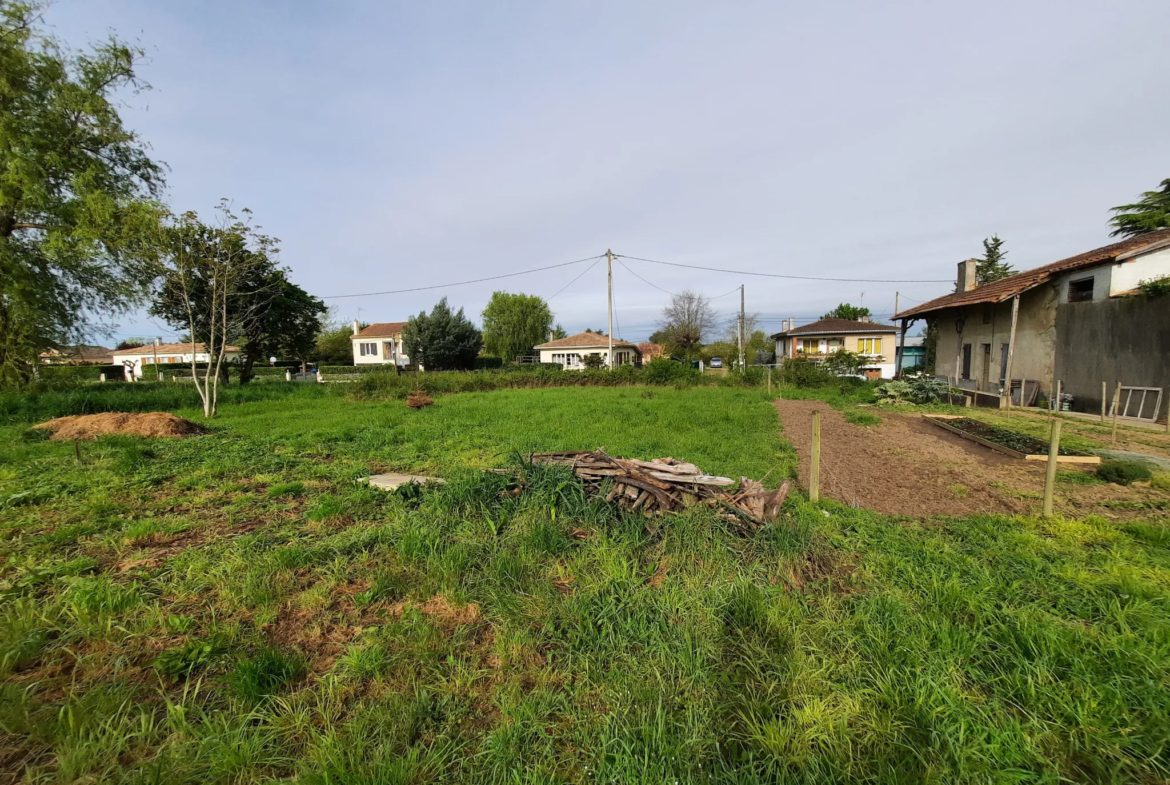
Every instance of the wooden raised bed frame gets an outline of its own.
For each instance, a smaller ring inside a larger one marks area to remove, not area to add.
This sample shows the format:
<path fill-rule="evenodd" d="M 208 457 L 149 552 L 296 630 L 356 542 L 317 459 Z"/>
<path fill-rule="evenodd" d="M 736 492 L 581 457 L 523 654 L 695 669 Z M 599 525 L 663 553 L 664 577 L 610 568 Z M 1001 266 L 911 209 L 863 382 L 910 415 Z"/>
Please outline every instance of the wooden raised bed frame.
<path fill-rule="evenodd" d="M 945 420 L 964 419 L 960 416 L 948 415 L 922 415 L 925 419 L 944 429 L 961 437 L 1014 458 L 1032 461 L 1047 461 L 1050 456 L 1027 454 L 992 442 L 964 431 L 949 424 Z M 1057 463 L 1099 464 L 1103 460 L 1098 456 L 1066 456 L 1057 454 Z"/>

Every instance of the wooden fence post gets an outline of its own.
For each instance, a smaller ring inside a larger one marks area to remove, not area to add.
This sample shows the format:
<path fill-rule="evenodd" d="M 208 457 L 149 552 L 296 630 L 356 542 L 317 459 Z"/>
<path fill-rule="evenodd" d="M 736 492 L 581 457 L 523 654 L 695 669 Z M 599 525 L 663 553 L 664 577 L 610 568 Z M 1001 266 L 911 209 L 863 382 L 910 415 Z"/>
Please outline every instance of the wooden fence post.
<path fill-rule="evenodd" d="M 1102 380 L 1102 390 L 1101 413 L 1100 418 L 1101 422 L 1106 422 L 1107 404 L 1107 382 Z"/>
<path fill-rule="evenodd" d="M 768 374 L 767 378 L 768 382 L 768 392 L 770 396 L 772 392 L 772 370 L 769 366 L 768 370 Z"/>
<path fill-rule="evenodd" d="M 821 442 L 821 411 L 813 411 L 812 430 L 812 450 L 809 481 L 809 495 L 810 501 L 815 502 L 819 501 L 820 466 Z"/>
<path fill-rule="evenodd" d="M 1113 421 L 1111 441 L 1111 446 L 1115 446 L 1117 433 L 1120 395 L 1121 391 L 1121 385 L 1119 380 L 1116 386 L 1112 404 L 1113 410 Z"/>
<path fill-rule="evenodd" d="M 1058 418 L 1053 418 L 1051 426 L 1051 433 L 1043 501 L 1043 517 L 1051 517 L 1053 513 L 1053 496 L 1057 470 L 1061 426 L 1063 421 Z"/>

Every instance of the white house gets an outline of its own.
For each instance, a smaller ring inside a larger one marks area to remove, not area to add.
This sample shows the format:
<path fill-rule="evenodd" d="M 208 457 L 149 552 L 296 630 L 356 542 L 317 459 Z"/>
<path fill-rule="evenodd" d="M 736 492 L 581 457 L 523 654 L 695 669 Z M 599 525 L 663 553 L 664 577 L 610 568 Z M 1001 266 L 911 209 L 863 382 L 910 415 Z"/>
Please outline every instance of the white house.
<path fill-rule="evenodd" d="M 599 355 L 605 367 L 609 366 L 609 338 L 589 331 L 566 337 L 566 338 L 551 340 L 535 347 L 542 363 L 558 363 L 566 369 L 580 370 L 585 368 L 583 357 L 587 355 Z M 637 346 L 614 338 L 613 343 L 614 359 L 613 366 L 641 365 L 641 352 Z"/>
<path fill-rule="evenodd" d="M 786 329 L 771 336 L 776 342 L 777 360 L 800 357 L 823 361 L 830 353 L 843 349 L 862 355 L 867 361 L 861 371 L 869 378 L 892 378 L 895 374 L 895 338 L 898 331 L 896 327 L 873 322 L 829 318 L 799 327 L 785 323 Z"/>
<path fill-rule="evenodd" d="M 124 366 L 127 380 L 136 380 L 142 378 L 144 366 L 157 363 L 160 368 L 167 365 L 190 365 L 193 361 L 197 363 L 206 363 L 210 361 L 210 357 L 204 344 L 178 343 L 163 343 L 157 338 L 154 343 L 135 348 L 113 351 L 111 355 L 111 364 Z M 239 347 L 228 345 L 224 355 L 224 362 L 240 359 Z"/>
<path fill-rule="evenodd" d="M 406 322 L 380 323 L 371 324 L 363 329 L 359 329 L 359 325 L 356 320 L 352 323 L 353 331 L 351 339 L 354 365 L 379 364 L 393 364 L 404 367 L 410 363 L 409 357 L 403 352 L 402 335 Z"/>

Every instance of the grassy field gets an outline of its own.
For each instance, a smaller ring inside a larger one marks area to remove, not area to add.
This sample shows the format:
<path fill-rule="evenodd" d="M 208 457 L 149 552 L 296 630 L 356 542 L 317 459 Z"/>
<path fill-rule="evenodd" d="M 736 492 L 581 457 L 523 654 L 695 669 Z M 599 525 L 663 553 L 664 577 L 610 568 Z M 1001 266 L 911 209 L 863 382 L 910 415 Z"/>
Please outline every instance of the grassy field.
<path fill-rule="evenodd" d="M 565 473 L 525 466 L 517 451 L 605 447 L 612 453 L 647 458 L 673 454 L 714 473 L 783 479 L 796 463 L 767 396 L 760 390 L 632 388 L 518 390 L 445 396 L 423 411 L 320 391 L 265 392 L 227 404 L 209 436 L 175 441 L 107 438 L 81 447 L 44 441 L 15 423 L 0 430 L 0 781 L 240 783 L 280 780 L 310 783 L 535 782 L 1158 782 L 1170 777 L 1170 535 L 1159 523 L 988 517 L 893 523 L 869 512 L 794 497 L 781 521 L 749 540 L 737 536 L 704 510 L 667 519 L 650 534 L 643 519 L 586 499 Z M 379 468 L 441 474 L 450 482 L 419 494 L 387 495 L 355 481 Z M 506 496 L 510 478 L 477 470 L 507 464 L 526 474 L 525 492 Z"/>

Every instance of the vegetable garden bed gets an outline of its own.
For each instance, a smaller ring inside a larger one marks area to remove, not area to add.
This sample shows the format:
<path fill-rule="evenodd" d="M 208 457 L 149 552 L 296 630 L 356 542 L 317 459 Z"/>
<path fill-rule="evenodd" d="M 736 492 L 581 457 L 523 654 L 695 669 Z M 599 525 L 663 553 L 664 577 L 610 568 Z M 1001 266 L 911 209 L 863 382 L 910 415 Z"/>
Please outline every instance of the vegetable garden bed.
<path fill-rule="evenodd" d="M 1048 444 L 1041 440 L 1012 430 L 965 417 L 942 415 L 924 415 L 925 419 L 948 431 L 992 449 L 1015 458 L 1038 461 L 1048 459 Z M 1101 463 L 1101 457 L 1063 448 L 1058 451 L 1057 461 L 1068 463 L 1085 463 L 1094 464 Z"/>

